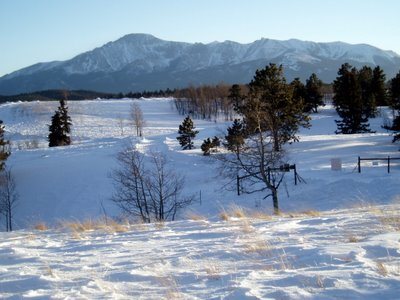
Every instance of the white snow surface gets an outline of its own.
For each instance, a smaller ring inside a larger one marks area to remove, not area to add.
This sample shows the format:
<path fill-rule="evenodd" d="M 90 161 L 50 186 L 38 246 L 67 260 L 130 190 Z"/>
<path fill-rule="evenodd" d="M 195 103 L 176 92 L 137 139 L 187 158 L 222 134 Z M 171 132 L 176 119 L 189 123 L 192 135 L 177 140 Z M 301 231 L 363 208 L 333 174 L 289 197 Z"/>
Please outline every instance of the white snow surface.
<path fill-rule="evenodd" d="M 12 154 L 7 162 L 16 178 L 19 200 L 15 210 L 14 233 L 0 233 L 0 299 L 308 299 L 397 299 L 400 291 L 400 241 L 399 188 L 400 166 L 394 161 L 389 175 L 384 161 L 376 164 L 364 161 L 361 174 L 357 172 L 357 157 L 399 157 L 398 145 L 391 143 L 391 135 L 380 128 L 391 113 L 382 108 L 380 117 L 371 120 L 371 126 L 376 133 L 349 135 L 334 135 L 336 114 L 332 106 L 328 105 L 312 116 L 312 129 L 300 131 L 300 142 L 286 146 L 288 161 L 296 164 L 299 175 L 306 181 L 294 186 L 293 173 L 288 173 L 279 193 L 282 216 L 270 216 L 272 209 L 271 199 L 260 193 L 237 196 L 235 189 L 227 190 L 222 186 L 227 182 L 218 175 L 217 164 L 212 158 L 202 156 L 199 149 L 203 139 L 217 135 L 222 136 L 230 122 L 193 120 L 199 132 L 195 142 L 196 150 L 182 151 L 176 139 L 178 126 L 184 118 L 175 111 L 172 99 L 139 99 L 103 100 L 99 99 L 67 103 L 73 123 L 73 146 L 48 148 L 46 139 L 50 120 L 58 102 L 29 102 L 10 103 L 0 106 L 0 119 L 4 121 L 7 137 L 13 144 Z M 115 155 L 132 142 L 145 154 L 155 150 L 163 152 L 179 174 L 184 175 L 186 180 L 185 194 L 194 194 L 198 201 L 179 215 L 177 221 L 150 225 L 126 224 L 117 229 L 105 223 L 104 228 L 79 231 L 58 224 L 104 218 L 106 212 L 109 221 L 121 213 L 109 199 L 114 191 L 109 174 L 117 165 Z M 143 139 L 135 138 L 129 119 L 129 109 L 134 101 L 140 105 L 146 122 Z M 339 158 L 342 163 L 342 171 L 331 171 L 331 158 Z M 46 223 L 50 229 L 43 231 L 32 229 L 40 222 Z M 227 212 L 230 216 L 227 221 L 220 218 L 221 212 Z"/>

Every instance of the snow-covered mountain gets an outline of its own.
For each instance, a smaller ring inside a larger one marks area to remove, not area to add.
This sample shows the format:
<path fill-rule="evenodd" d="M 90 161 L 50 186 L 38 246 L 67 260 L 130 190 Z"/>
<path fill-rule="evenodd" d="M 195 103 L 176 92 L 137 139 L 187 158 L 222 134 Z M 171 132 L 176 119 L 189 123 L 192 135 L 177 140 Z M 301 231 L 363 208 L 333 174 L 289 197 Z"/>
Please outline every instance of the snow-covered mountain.
<path fill-rule="evenodd" d="M 242 44 L 231 41 L 208 43 L 210 44 L 174 42 L 162 40 L 148 34 L 130 34 L 96 49 L 79 55 L 69 60 L 36 64 L 4 76 L 0 78 L 0 94 L 13 94 L 54 88 L 85 89 L 109 92 L 121 92 L 149 90 L 183 87 L 189 84 L 217 83 L 223 81 L 229 83 L 244 83 L 249 82 L 257 68 L 263 67 L 270 62 L 283 64 L 288 80 L 297 77 L 304 79 L 315 73 L 326 82 L 331 82 L 335 77 L 338 69 L 342 63 L 347 62 L 355 66 L 370 65 L 380 65 L 390 79 L 400 68 L 400 56 L 392 51 L 385 51 L 366 44 L 353 45 L 340 42 L 326 43 L 307 42 L 293 39 L 284 41 L 261 39 L 249 44 Z"/>

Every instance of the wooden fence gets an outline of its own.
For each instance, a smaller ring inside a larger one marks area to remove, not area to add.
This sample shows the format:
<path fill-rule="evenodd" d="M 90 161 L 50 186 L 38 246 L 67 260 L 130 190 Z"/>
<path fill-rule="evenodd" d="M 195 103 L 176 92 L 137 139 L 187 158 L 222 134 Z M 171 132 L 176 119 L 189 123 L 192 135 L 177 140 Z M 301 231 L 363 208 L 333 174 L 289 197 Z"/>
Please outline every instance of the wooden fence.
<path fill-rule="evenodd" d="M 361 158 L 359 155 L 358 160 L 358 173 L 361 173 L 361 162 L 364 161 L 387 161 L 387 172 L 390 173 L 391 165 L 391 161 L 396 160 L 400 160 L 400 157 L 390 157 L 390 156 L 382 158 Z"/>

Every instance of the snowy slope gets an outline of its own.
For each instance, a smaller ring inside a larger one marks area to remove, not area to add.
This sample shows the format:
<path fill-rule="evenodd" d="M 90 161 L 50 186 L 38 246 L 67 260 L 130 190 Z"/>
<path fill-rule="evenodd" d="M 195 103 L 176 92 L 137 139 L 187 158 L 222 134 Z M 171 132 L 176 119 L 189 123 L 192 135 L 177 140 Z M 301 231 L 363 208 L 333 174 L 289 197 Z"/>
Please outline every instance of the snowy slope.
<path fill-rule="evenodd" d="M 102 213 L 104 205 L 109 215 L 116 216 L 118 212 L 109 201 L 112 191 L 112 183 L 108 175 L 116 165 L 115 155 L 133 140 L 144 153 L 148 151 L 160 151 L 166 154 L 178 172 L 186 176 L 187 193 L 194 194 L 199 202 L 201 193 L 202 204 L 198 203 L 191 208 L 197 212 L 212 217 L 232 203 L 269 212 L 271 207 L 269 198 L 265 200 L 262 194 L 237 196 L 235 190 L 227 191 L 223 187 L 224 179 L 218 175 L 216 161 L 202 156 L 199 147 L 204 139 L 216 135 L 223 136 L 227 123 L 195 120 L 195 125 L 200 131 L 196 141 L 197 149 L 190 151 L 181 151 L 176 139 L 178 125 L 182 122 L 183 116 L 178 115 L 171 99 L 158 99 L 126 100 L 95 100 L 68 103 L 73 123 L 73 145 L 69 147 L 47 148 L 48 123 L 57 106 L 56 102 L 11 103 L 0 107 L 0 117 L 6 125 L 7 135 L 13 144 L 13 153 L 8 162 L 16 176 L 21 198 L 16 217 L 16 226 L 24 227 L 39 221 L 54 223 L 60 219 L 95 217 Z M 336 113 L 332 107 L 328 106 L 313 116 L 312 129 L 300 132 L 300 142 L 287 146 L 288 162 L 296 164 L 299 174 L 308 183 L 295 186 L 292 173 L 287 174 L 285 184 L 280 191 L 281 206 L 285 210 L 315 209 L 320 210 L 348 207 L 359 201 L 389 203 L 399 192 L 397 185 L 400 171 L 394 167 L 391 174 L 387 174 L 384 163 L 372 167 L 371 163 L 360 175 L 356 172 L 357 157 L 386 156 L 398 156 L 398 145 L 392 144 L 390 134 L 381 130 L 382 118 L 372 120 L 372 128 L 378 133 L 355 135 L 334 135 Z M 133 101 L 139 102 L 147 125 L 144 130 L 145 140 L 135 140 L 129 120 L 129 109 Z M 331 158 L 341 158 L 344 170 L 336 172 L 330 170 Z M 24 149 L 33 145 L 38 145 L 37 149 Z"/>
<path fill-rule="evenodd" d="M 296 164 L 300 175 L 307 182 L 294 186 L 292 174 L 287 175 L 285 184 L 280 191 L 280 203 L 285 214 L 277 217 L 270 216 L 272 203 L 261 194 L 239 196 L 222 188 L 222 178 L 217 176 L 216 164 L 211 158 L 202 156 L 199 150 L 181 151 L 176 140 L 176 131 L 183 118 L 177 114 L 170 99 L 116 100 L 94 100 L 68 103 L 73 124 L 73 146 L 48 149 L 46 141 L 47 125 L 58 103 L 47 102 L 11 103 L 0 106 L 0 117 L 6 125 L 7 135 L 13 142 L 13 153 L 8 162 L 15 176 L 20 197 L 16 211 L 15 227 L 21 229 L 10 233 L 0 233 L 0 299 L 7 299 L 255 299 L 396 299 L 400 291 L 399 188 L 400 166 L 393 166 L 390 174 L 386 174 L 386 166 L 364 163 L 361 175 L 355 171 L 357 156 L 398 156 L 398 145 L 392 145 L 390 135 L 380 129 L 387 112 L 382 108 L 382 117 L 372 120 L 372 126 L 378 133 L 346 136 L 334 134 L 336 114 L 331 106 L 321 108 L 320 113 L 312 115 L 312 128 L 301 132 L 301 142 L 287 146 L 289 161 Z M 112 192 L 112 184 L 107 174 L 116 166 L 115 154 L 133 140 L 143 153 L 156 150 L 165 153 L 179 173 L 185 175 L 187 184 L 186 193 L 196 193 L 198 202 L 180 215 L 177 222 L 146 225 L 135 224 L 115 225 L 109 220 L 81 229 L 78 225 L 86 220 L 104 218 L 104 209 L 109 217 L 119 215 L 119 210 L 108 200 Z M 129 107 L 135 101 L 140 105 L 146 122 L 145 139 L 135 139 L 129 121 Z M 200 132 L 195 142 L 198 147 L 207 136 L 221 135 L 227 123 L 194 120 Z M 340 158 L 343 163 L 343 171 L 330 171 L 330 158 Z M 41 231 L 30 229 L 41 222 L 47 223 L 51 230 Z M 221 220 L 221 211 L 231 216 L 225 221 Z"/>

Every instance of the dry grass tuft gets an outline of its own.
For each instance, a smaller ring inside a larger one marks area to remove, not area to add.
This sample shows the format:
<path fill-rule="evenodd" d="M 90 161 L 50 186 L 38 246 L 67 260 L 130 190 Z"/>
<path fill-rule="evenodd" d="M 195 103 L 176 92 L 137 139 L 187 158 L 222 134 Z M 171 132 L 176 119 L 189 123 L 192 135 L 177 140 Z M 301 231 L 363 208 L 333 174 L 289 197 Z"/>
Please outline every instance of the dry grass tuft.
<path fill-rule="evenodd" d="M 234 206 L 236 207 L 232 207 L 232 210 L 231 215 L 237 218 L 245 218 L 246 216 L 246 214 L 243 208 L 238 206 Z"/>
<path fill-rule="evenodd" d="M 321 213 L 317 211 L 313 210 L 305 210 L 307 211 L 295 212 L 291 212 L 285 213 L 281 212 L 280 211 L 279 216 L 287 218 L 298 218 L 313 217 L 317 217 L 321 216 Z"/>
<path fill-rule="evenodd" d="M 317 275 L 315 279 L 316 279 L 316 286 L 319 288 L 324 289 L 325 287 L 324 280 L 323 276 L 319 275 Z"/>
<path fill-rule="evenodd" d="M 61 225 L 62 228 L 66 228 L 71 230 L 74 232 L 79 232 L 92 231 L 98 229 L 99 229 L 95 223 L 91 220 L 86 220 L 88 221 L 81 222 L 77 221 L 73 222 L 62 222 Z"/>
<path fill-rule="evenodd" d="M 252 233 L 256 230 L 254 228 L 251 223 L 251 222 L 246 219 L 241 223 L 241 228 L 242 232 L 247 234 Z"/>
<path fill-rule="evenodd" d="M 351 207 L 351 208 L 364 210 L 369 212 L 375 215 L 381 215 L 383 214 L 383 210 L 376 205 L 378 204 L 374 204 L 376 203 L 361 200 L 361 201 L 358 202 L 353 204 Z"/>
<path fill-rule="evenodd" d="M 182 294 L 179 289 L 178 284 L 176 280 L 172 275 L 168 276 L 160 277 L 159 280 L 160 284 L 165 288 L 165 298 L 163 299 L 184 299 L 183 295 Z"/>
<path fill-rule="evenodd" d="M 40 231 L 44 231 L 49 229 L 47 225 L 43 222 L 41 222 L 36 224 L 32 227 L 36 230 Z"/>
<path fill-rule="evenodd" d="M 194 221 L 206 221 L 207 219 L 206 217 L 198 214 L 192 213 L 188 213 L 187 216 L 188 219 Z"/>
<path fill-rule="evenodd" d="M 117 222 L 113 220 L 109 220 L 103 229 L 108 232 L 112 233 L 116 233 L 127 232 L 129 228 L 129 224 L 122 224 Z"/>
<path fill-rule="evenodd" d="M 248 253 L 253 253 L 264 254 L 269 251 L 271 250 L 271 246 L 265 241 L 259 240 L 257 241 L 256 239 L 256 241 L 248 243 L 245 247 L 245 252 Z"/>
<path fill-rule="evenodd" d="M 272 216 L 262 212 L 256 211 L 258 212 L 252 212 L 250 215 L 250 217 L 255 219 L 262 220 L 271 220 L 272 218 Z"/>
<path fill-rule="evenodd" d="M 219 216 L 220 216 L 220 218 L 224 221 L 229 221 L 230 217 L 228 213 L 226 211 L 222 211 L 224 212 L 221 212 Z"/>
<path fill-rule="evenodd" d="M 299 214 L 310 217 L 319 217 L 321 215 L 320 212 L 313 210 L 306 210 L 308 211 L 304 211 Z"/>
<path fill-rule="evenodd" d="M 205 271 L 207 275 L 207 277 L 209 277 L 211 279 L 217 280 L 221 278 L 221 270 L 220 266 L 215 263 L 210 263 L 205 267 Z"/>
<path fill-rule="evenodd" d="M 165 228 L 165 222 L 163 221 L 157 221 L 159 222 L 155 222 L 154 225 L 157 230 L 163 230 L 161 229 Z"/>
<path fill-rule="evenodd" d="M 349 235 L 347 241 L 350 243 L 357 243 L 361 241 L 361 240 L 360 238 L 353 235 Z"/>
<path fill-rule="evenodd" d="M 100 219 L 96 220 L 88 220 L 81 222 L 80 221 L 70 222 L 64 221 L 59 224 L 62 229 L 69 229 L 75 234 L 76 238 L 81 238 L 80 232 L 81 233 L 100 230 L 109 233 L 115 233 L 124 232 L 128 231 L 130 227 L 128 223 L 119 223 L 114 220 L 110 219 Z"/>
<path fill-rule="evenodd" d="M 400 215 L 397 215 L 393 214 L 391 215 L 387 215 L 379 218 L 380 222 L 384 225 L 388 227 L 392 228 L 397 231 L 400 231 Z"/>
<path fill-rule="evenodd" d="M 376 269 L 378 273 L 379 274 L 386 277 L 388 275 L 388 271 L 384 263 L 380 261 L 376 261 Z"/>
<path fill-rule="evenodd" d="M 232 218 L 240 219 L 247 218 L 247 214 L 244 208 L 241 207 L 236 205 L 232 205 L 228 211 L 224 210 L 219 215 L 222 220 L 227 221 L 231 219 Z"/>

